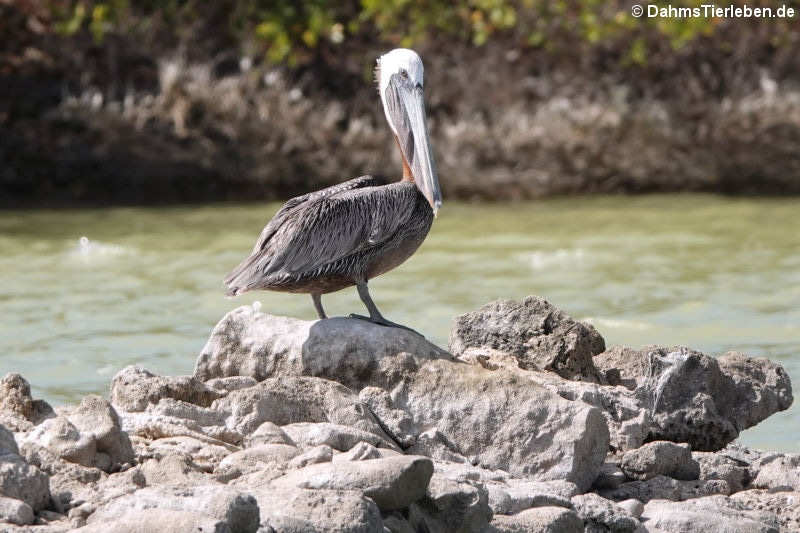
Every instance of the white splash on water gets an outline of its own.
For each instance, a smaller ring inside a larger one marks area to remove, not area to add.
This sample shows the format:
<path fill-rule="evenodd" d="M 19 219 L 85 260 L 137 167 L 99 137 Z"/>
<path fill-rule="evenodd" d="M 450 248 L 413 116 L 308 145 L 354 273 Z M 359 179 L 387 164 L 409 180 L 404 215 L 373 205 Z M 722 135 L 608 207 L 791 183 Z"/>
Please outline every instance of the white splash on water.
<path fill-rule="evenodd" d="M 571 265 L 582 264 L 585 260 L 587 255 L 583 248 L 576 248 L 574 249 L 560 249 L 549 251 L 540 251 L 534 252 L 528 255 L 528 260 L 532 268 L 536 270 L 541 270 L 556 265 Z"/>
<path fill-rule="evenodd" d="M 260 311 L 262 305 L 260 301 L 257 300 L 252 303 L 252 305 L 253 311 L 257 313 Z"/>
<path fill-rule="evenodd" d="M 78 240 L 77 246 L 72 247 L 70 255 L 78 258 L 87 263 L 99 258 L 103 258 L 117 256 L 125 254 L 130 251 L 122 246 L 112 244 L 108 244 L 90 240 L 87 236 L 81 236 Z"/>
<path fill-rule="evenodd" d="M 595 317 L 586 317 L 581 319 L 581 321 L 587 322 L 597 327 L 613 329 L 632 330 L 646 330 L 655 327 L 651 324 L 640 321 L 609 318 Z"/>

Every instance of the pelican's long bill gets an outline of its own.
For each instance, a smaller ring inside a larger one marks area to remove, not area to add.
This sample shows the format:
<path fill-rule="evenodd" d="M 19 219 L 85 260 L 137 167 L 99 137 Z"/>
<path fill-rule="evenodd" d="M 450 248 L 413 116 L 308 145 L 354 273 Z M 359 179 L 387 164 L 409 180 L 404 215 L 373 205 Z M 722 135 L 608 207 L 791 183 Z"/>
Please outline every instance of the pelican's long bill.
<path fill-rule="evenodd" d="M 396 134 L 403 155 L 411 170 L 415 183 L 426 198 L 436 214 L 442 203 L 440 187 L 427 128 L 422 85 L 414 85 L 410 80 L 397 74 L 393 74 L 386 88 L 385 101 L 387 108 L 387 115 Z"/>

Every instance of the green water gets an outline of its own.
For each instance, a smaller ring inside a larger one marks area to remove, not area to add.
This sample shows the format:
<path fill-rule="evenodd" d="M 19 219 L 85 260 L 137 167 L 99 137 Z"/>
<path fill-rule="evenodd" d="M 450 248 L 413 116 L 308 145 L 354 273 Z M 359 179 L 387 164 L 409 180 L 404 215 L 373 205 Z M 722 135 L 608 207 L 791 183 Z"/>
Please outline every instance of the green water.
<path fill-rule="evenodd" d="M 559 199 L 531 203 L 496 205 L 445 204 L 425 244 L 405 265 L 371 282 L 373 298 L 388 318 L 405 323 L 445 346 L 452 318 L 496 298 L 540 294 L 575 317 L 593 322 L 610 345 L 683 344 L 714 354 L 734 349 L 780 361 L 795 380 L 800 379 L 800 200 L 738 199 L 688 195 L 670 196 Z M 309 296 L 257 292 L 230 301 L 222 296 L 221 279 L 247 252 L 277 205 L 249 205 L 152 209 L 113 209 L 0 212 L 0 373 L 21 372 L 31 383 L 37 395 L 55 403 L 74 401 L 88 392 L 107 393 L 110 378 L 125 365 L 137 363 L 159 374 L 188 374 L 212 327 L 227 310 L 259 299 L 264 311 L 310 319 L 316 317 Z M 793 408 L 744 433 L 741 440 L 752 446 L 800 452 L 800 408 Z M 364 311 L 353 289 L 322 298 L 330 316 Z"/>

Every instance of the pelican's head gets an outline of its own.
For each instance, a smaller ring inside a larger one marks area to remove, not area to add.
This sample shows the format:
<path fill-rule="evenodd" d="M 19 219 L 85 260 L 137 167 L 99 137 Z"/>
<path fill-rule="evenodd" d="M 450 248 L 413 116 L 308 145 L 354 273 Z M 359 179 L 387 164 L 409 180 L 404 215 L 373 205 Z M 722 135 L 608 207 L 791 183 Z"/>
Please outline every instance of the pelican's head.
<path fill-rule="evenodd" d="M 418 54 L 411 49 L 395 49 L 378 58 L 377 79 L 380 95 L 387 120 L 396 138 L 406 165 L 410 169 L 414 182 L 426 198 L 436 214 L 442 202 L 440 188 L 427 128 L 423 94 L 423 64 Z"/>

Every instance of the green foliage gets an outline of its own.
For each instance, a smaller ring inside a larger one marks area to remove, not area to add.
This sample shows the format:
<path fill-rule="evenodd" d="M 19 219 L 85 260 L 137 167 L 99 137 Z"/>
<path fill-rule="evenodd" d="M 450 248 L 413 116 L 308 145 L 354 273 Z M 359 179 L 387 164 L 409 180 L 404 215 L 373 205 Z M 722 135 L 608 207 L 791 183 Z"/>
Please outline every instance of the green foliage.
<path fill-rule="evenodd" d="M 199 23 L 200 27 L 220 29 L 245 48 L 274 62 L 300 63 L 323 44 L 334 47 L 348 40 L 367 37 L 402 46 L 410 46 L 440 38 L 455 39 L 481 46 L 498 36 L 510 37 L 521 46 L 542 47 L 548 50 L 580 45 L 599 46 L 622 42 L 627 44 L 627 62 L 645 64 L 650 48 L 664 41 L 677 51 L 699 38 L 712 35 L 721 20 L 710 18 L 665 18 L 633 17 L 630 10 L 632 4 L 626 1 L 578 0 L 461 0 L 457 1 L 413 0 L 351 0 L 344 2 L 321 0 L 296 1 L 290 0 L 144 0 L 130 3 L 126 0 L 66 0 L 51 3 L 55 30 L 65 35 L 73 35 L 82 30 L 88 31 L 98 43 L 110 32 L 131 32 L 148 28 L 155 22 L 165 24 L 176 34 Z M 697 7 L 708 2 L 704 0 L 675 0 L 670 2 L 674 7 Z M 753 5 L 774 5 L 769 2 L 756 0 Z M 800 1 L 787 2 L 800 10 Z M 781 41 L 781 31 L 776 31 L 776 42 Z M 776 20 L 775 29 L 786 27 Z"/>

